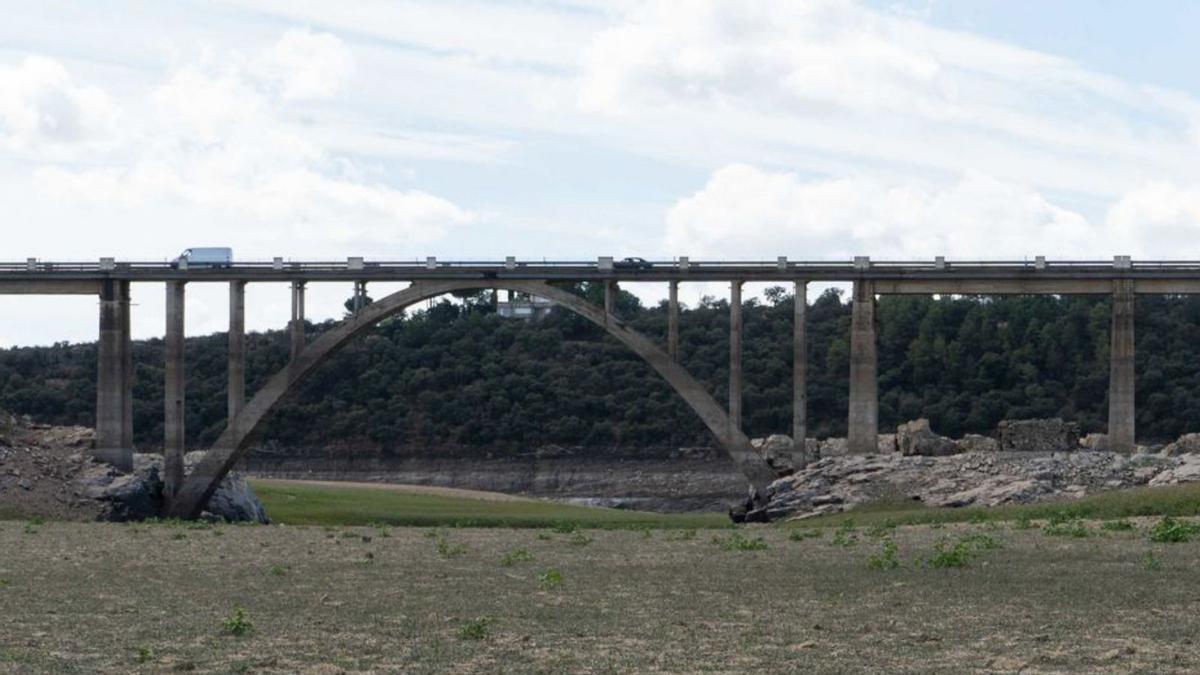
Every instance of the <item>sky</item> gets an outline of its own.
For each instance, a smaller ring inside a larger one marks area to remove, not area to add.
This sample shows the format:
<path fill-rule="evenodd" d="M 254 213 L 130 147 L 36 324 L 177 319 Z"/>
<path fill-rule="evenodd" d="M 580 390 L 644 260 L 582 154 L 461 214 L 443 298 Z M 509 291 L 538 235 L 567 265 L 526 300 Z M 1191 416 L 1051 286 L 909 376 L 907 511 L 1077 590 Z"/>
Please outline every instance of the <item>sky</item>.
<path fill-rule="evenodd" d="M 168 259 L 193 246 L 231 246 L 241 260 L 424 259 L 591 259 L 605 255 L 649 258 L 846 260 L 858 254 L 880 259 L 1023 259 L 1200 258 L 1191 248 L 1200 232 L 1200 43 L 1190 34 L 1200 22 L 1200 3 L 1187 1 L 1043 0 L 618 0 L 408 1 L 337 3 L 292 0 L 74 3 L 0 1 L 0 260 Z M 0 346 L 95 340 L 97 322 L 95 297 L 0 297 Z M 217 285 L 191 284 L 188 290 L 188 334 L 222 331 L 227 320 L 227 290 Z M 255 330 L 283 327 L 289 314 L 287 287 L 262 284 L 248 290 L 248 326 Z M 140 284 L 134 290 L 134 336 L 163 334 L 163 285 Z M 311 287 L 309 317 L 339 316 L 347 285 Z M 665 294 L 665 289 L 637 287 L 648 303 Z M 684 299 L 722 289 L 691 288 Z M 375 297 L 397 288 L 375 285 Z"/>

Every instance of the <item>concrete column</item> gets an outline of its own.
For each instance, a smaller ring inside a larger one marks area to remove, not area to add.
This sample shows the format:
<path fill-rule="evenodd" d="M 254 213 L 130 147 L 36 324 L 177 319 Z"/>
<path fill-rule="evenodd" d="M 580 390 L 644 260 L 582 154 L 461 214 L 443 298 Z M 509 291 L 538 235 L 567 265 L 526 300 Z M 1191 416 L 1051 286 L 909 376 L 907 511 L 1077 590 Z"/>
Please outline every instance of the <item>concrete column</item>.
<path fill-rule="evenodd" d="M 606 315 L 609 317 L 615 316 L 615 304 L 619 289 L 618 285 L 616 281 L 608 281 L 605 286 L 605 294 L 604 298 Z"/>
<path fill-rule="evenodd" d="M 1110 361 L 1110 382 L 1108 432 L 1110 449 L 1116 452 L 1131 453 L 1135 450 L 1135 374 L 1134 355 L 1134 281 L 1121 279 L 1115 280 L 1112 302 Z"/>
<path fill-rule="evenodd" d="M 101 287 L 97 365 L 96 437 L 93 455 L 123 471 L 131 471 L 133 465 L 131 437 L 131 365 L 129 339 L 129 283 L 106 279 Z"/>
<path fill-rule="evenodd" d="M 804 468 L 808 461 L 806 444 L 807 430 L 806 408 L 807 404 L 806 387 L 806 361 L 807 357 L 806 338 L 806 281 L 795 281 L 794 288 L 793 344 L 793 444 L 791 453 L 793 465 L 796 469 Z"/>
<path fill-rule="evenodd" d="M 164 453 L 163 470 L 164 496 L 168 501 L 175 495 L 183 481 L 183 459 L 185 440 L 185 417 L 184 325 L 185 309 L 185 281 L 167 281 L 166 286 L 166 327 L 164 344 L 165 352 L 164 417 Z"/>
<path fill-rule="evenodd" d="M 227 379 L 227 419 L 231 423 L 245 405 L 245 282 L 241 281 L 230 281 Z"/>
<path fill-rule="evenodd" d="M 305 281 L 294 281 L 291 286 L 292 294 L 292 315 L 289 323 L 290 343 L 290 354 L 293 359 L 304 349 L 305 343 Z"/>
<path fill-rule="evenodd" d="M 668 354 L 672 361 L 678 362 L 678 346 L 679 341 L 678 328 L 679 313 L 678 296 L 678 288 L 679 282 L 670 280 L 669 285 L 668 318 Z"/>
<path fill-rule="evenodd" d="M 731 285 L 730 306 L 730 336 L 729 340 L 730 352 L 729 381 L 729 417 L 731 426 L 736 430 L 740 430 L 742 426 L 742 347 L 741 343 L 742 333 L 742 281 L 732 281 Z"/>
<path fill-rule="evenodd" d="M 875 322 L 875 303 L 873 282 L 861 280 L 854 282 L 852 313 L 849 395 L 848 450 L 851 454 L 872 454 L 878 451 L 878 430 L 877 356 Z"/>
<path fill-rule="evenodd" d="M 368 282 L 362 281 L 357 281 L 354 285 L 354 292 L 352 306 L 352 312 L 355 317 L 365 306 L 365 301 L 367 293 L 366 286 Z M 493 289 L 493 297 L 496 295 Z"/>

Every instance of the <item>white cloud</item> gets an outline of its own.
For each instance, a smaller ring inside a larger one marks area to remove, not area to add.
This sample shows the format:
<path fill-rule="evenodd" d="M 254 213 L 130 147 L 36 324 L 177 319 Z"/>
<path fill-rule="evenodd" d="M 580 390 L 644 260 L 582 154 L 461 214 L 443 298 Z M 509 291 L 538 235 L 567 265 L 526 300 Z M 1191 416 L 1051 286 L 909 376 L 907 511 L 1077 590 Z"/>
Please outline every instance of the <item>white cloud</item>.
<path fill-rule="evenodd" d="M 107 141 L 115 125 L 118 114 L 116 106 L 105 92 L 96 87 L 77 84 L 60 63 L 49 58 L 30 55 L 14 66 L 0 65 L 0 144 L 12 151 L 48 156 L 66 151 L 66 146 Z"/>
<path fill-rule="evenodd" d="M 1196 258 L 1195 254 L 1186 247 L 1181 248 L 1181 244 L 1194 242 L 1200 239 L 1200 186 L 1184 187 L 1169 181 L 1160 181 L 1145 184 L 1131 190 L 1110 207 L 1106 217 L 1106 222 L 1114 238 L 1127 242 L 1131 250 L 1149 252 L 1171 258 Z"/>
<path fill-rule="evenodd" d="M 262 52 L 253 67 L 258 74 L 277 83 L 284 100 L 295 100 L 327 98 L 337 93 L 346 79 L 354 69 L 354 60 L 352 54 L 338 38 L 328 33 L 315 33 L 307 29 L 294 29 L 286 32 L 278 42 Z"/>
<path fill-rule="evenodd" d="M 1128 83 L 1090 71 L 1068 60 L 968 34 L 935 28 L 910 17 L 870 10 L 851 0 L 805 0 L 800 2 L 695 0 L 651 0 L 626 13 L 616 25 L 597 33 L 583 56 L 578 98 L 582 110 L 620 121 L 629 128 L 652 127 L 661 140 L 683 135 L 693 155 L 731 144 L 743 150 L 741 158 L 725 150 L 720 164 L 765 156 L 805 171 L 827 171 L 830 164 L 890 166 L 898 174 L 918 172 L 941 181 L 977 169 L 1001 179 L 1110 199 L 1146 176 L 1182 176 L 1200 182 L 1200 150 L 1193 142 L 1196 98 Z"/>
<path fill-rule="evenodd" d="M 916 182 L 891 183 L 869 178 L 805 180 L 795 174 L 765 171 L 748 165 L 729 165 L 715 172 L 702 190 L 677 202 L 667 214 L 666 247 L 681 254 L 722 258 L 741 257 L 764 258 L 783 253 L 794 259 L 843 259 L 866 254 L 879 259 L 932 258 L 935 254 L 968 259 L 1020 258 L 1036 255 L 1109 255 L 1107 242 L 1096 241 L 1095 231 L 1082 215 L 1052 204 L 1035 191 L 976 172 L 966 174 L 953 185 L 939 187 Z"/>
<path fill-rule="evenodd" d="M 271 242 L 288 241 L 293 254 L 324 256 L 386 251 L 434 240 L 451 227 L 471 222 L 475 215 L 445 199 L 419 190 L 400 188 L 367 178 L 374 172 L 331 150 L 327 134 L 310 132 L 312 122 L 292 122 L 297 113 L 305 115 L 303 99 L 333 95 L 352 64 L 346 49 L 335 36 L 307 31 L 287 31 L 280 40 L 253 59 L 232 51 L 218 58 L 211 51 L 203 58 L 183 65 L 139 99 L 127 100 L 128 117 L 121 131 L 121 146 L 82 165 L 49 162 L 33 170 L 33 186 L 45 197 L 57 203 L 78 203 L 113 213 L 139 210 L 146 214 L 166 207 L 209 222 L 204 235 L 258 252 Z M 156 241 L 161 246 L 161 236 L 136 238 L 128 247 Z M 160 228 L 142 218 L 125 227 Z"/>

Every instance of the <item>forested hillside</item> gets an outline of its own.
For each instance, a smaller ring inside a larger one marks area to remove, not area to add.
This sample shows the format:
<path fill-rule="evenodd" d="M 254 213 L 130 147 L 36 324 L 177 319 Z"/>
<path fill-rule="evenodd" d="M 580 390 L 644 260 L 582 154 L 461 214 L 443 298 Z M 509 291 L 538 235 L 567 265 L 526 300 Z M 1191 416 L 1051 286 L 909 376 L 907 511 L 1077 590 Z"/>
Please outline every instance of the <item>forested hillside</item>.
<path fill-rule="evenodd" d="M 355 342 L 318 373 L 273 418 L 264 438 L 290 448 L 370 448 L 386 455 L 428 450 L 518 452 L 549 443 L 607 448 L 675 447 L 710 443 L 705 427 L 647 365 L 589 323 L 562 310 L 533 325 L 496 316 L 484 295 L 443 302 L 380 325 L 368 338 Z M 1082 297 L 950 298 L 884 297 L 878 307 L 881 429 L 920 415 L 930 417 L 935 429 L 949 435 L 989 431 L 1003 418 L 1059 416 L 1079 421 L 1086 432 L 1104 430 L 1108 373 L 1108 299 Z M 1200 298 L 1139 297 L 1137 310 L 1138 430 L 1142 439 L 1167 439 L 1200 426 Z M 95 349 L 94 344 L 0 350 L 0 407 L 50 423 L 93 424 Z M 745 424 L 751 436 L 790 431 L 792 297 L 776 288 L 764 302 L 745 306 Z M 809 307 L 809 433 L 820 437 L 844 434 L 847 395 L 849 307 L 831 290 Z M 199 447 L 215 438 L 224 424 L 226 336 L 215 335 L 187 340 L 187 429 L 190 444 Z M 728 307 L 722 299 L 684 310 L 681 320 L 681 357 L 684 365 L 724 403 L 727 385 Z M 139 447 L 158 448 L 162 437 L 162 340 L 136 342 L 135 431 Z M 283 332 L 248 335 L 248 376 L 250 393 L 286 361 L 287 340 Z M 665 307 L 641 307 L 633 296 L 622 294 L 618 311 L 640 330 L 665 342 Z M 576 290 L 596 296 L 598 288 Z M 311 326 L 314 335 L 329 324 Z"/>

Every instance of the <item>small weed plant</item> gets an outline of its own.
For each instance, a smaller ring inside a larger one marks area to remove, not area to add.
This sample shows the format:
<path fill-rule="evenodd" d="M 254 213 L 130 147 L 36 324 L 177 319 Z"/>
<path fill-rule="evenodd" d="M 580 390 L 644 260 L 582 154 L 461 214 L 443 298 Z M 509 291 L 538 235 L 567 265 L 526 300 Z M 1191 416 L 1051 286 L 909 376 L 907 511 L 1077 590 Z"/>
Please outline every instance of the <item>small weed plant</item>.
<path fill-rule="evenodd" d="M 592 543 L 593 539 L 581 531 L 575 531 L 568 541 L 573 546 L 583 547 Z"/>
<path fill-rule="evenodd" d="M 272 576 L 281 577 L 286 576 L 287 572 L 287 568 L 279 564 L 274 564 L 269 569 L 269 574 Z"/>
<path fill-rule="evenodd" d="M 153 659 L 153 649 L 147 645 L 141 645 L 137 647 L 137 653 L 135 659 L 137 663 L 145 664 Z"/>
<path fill-rule="evenodd" d="M 789 541 L 800 542 L 810 539 L 820 538 L 823 533 L 815 528 L 809 529 L 794 529 L 789 533 L 788 537 Z"/>
<path fill-rule="evenodd" d="M 564 534 L 570 534 L 576 532 L 579 528 L 578 524 L 570 521 L 560 521 L 553 525 L 552 529 L 555 533 Z"/>
<path fill-rule="evenodd" d="M 538 575 L 539 588 L 543 590 L 552 590 L 562 585 L 563 577 L 560 571 L 554 568 L 548 568 Z"/>
<path fill-rule="evenodd" d="M 969 544 L 960 540 L 952 544 L 947 540 L 941 540 L 935 544 L 933 556 L 925 561 L 927 566 L 938 569 L 966 567 L 974 555 L 974 552 Z"/>
<path fill-rule="evenodd" d="M 231 635 L 239 637 L 244 636 L 253 631 L 254 627 L 253 623 L 244 609 L 240 606 L 234 608 L 233 612 L 230 616 L 223 620 L 222 625 L 225 631 Z"/>
<path fill-rule="evenodd" d="M 1078 538 L 1086 538 L 1093 535 L 1093 533 L 1082 520 L 1076 519 L 1064 521 L 1057 521 L 1053 518 L 1042 530 L 1044 535 L 1048 536 Z"/>
<path fill-rule="evenodd" d="M 975 550 L 988 550 L 1002 548 L 1003 544 L 992 536 L 981 532 L 971 532 L 960 537 L 960 542 L 964 543 Z"/>
<path fill-rule="evenodd" d="M 1106 520 L 1101 525 L 1102 530 L 1115 532 L 1126 531 L 1131 531 L 1135 529 L 1135 526 L 1129 521 L 1125 519 L 1116 519 L 1114 520 Z"/>
<path fill-rule="evenodd" d="M 868 567 L 872 569 L 885 570 L 897 569 L 900 565 L 900 561 L 896 558 L 897 547 L 894 541 L 890 538 L 883 538 L 880 553 L 868 556 L 867 563 Z"/>
<path fill-rule="evenodd" d="M 490 627 L 494 620 L 489 617 L 480 617 L 465 622 L 460 626 L 459 633 L 459 638 L 463 640 L 477 641 L 485 639 L 490 636 Z"/>
<path fill-rule="evenodd" d="M 500 564 L 505 567 L 511 567 L 517 564 L 533 561 L 534 557 L 528 550 L 522 548 L 510 551 L 501 558 Z"/>
<path fill-rule="evenodd" d="M 690 528 L 673 531 L 668 531 L 664 538 L 669 541 L 690 541 L 695 539 L 697 535 L 697 530 Z"/>
<path fill-rule="evenodd" d="M 878 539 L 888 537 L 894 532 L 897 527 L 896 523 L 890 519 L 885 520 L 872 526 L 866 530 L 865 534 L 869 537 Z"/>
<path fill-rule="evenodd" d="M 444 537 L 437 538 L 437 551 L 440 556 L 444 558 L 452 558 L 461 556 L 465 554 L 467 550 L 465 544 L 454 542 L 450 542 Z"/>

